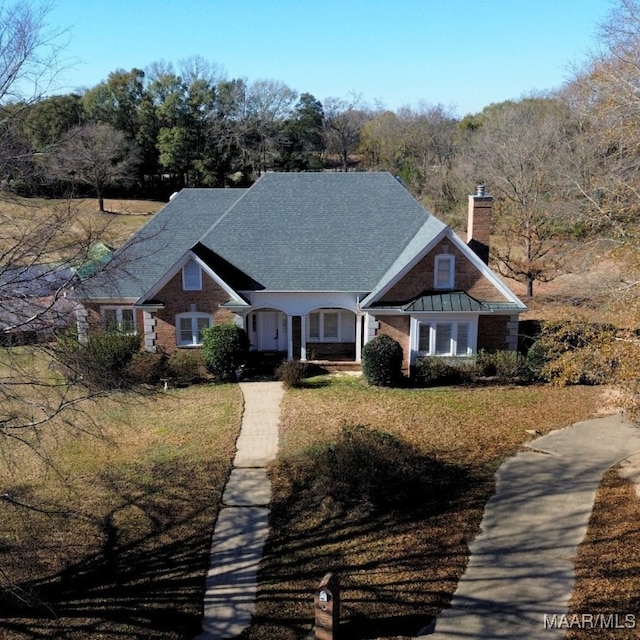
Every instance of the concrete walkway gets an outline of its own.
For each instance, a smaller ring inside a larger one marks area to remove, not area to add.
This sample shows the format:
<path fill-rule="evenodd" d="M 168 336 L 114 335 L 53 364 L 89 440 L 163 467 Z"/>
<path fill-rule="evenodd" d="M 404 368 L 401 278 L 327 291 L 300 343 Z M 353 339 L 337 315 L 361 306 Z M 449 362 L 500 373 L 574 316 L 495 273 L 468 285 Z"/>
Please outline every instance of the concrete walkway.
<path fill-rule="evenodd" d="M 566 614 L 574 583 L 574 558 L 586 532 L 597 489 L 605 472 L 614 465 L 624 460 L 622 474 L 640 483 L 640 454 L 640 432 L 640 428 L 627 423 L 618 415 L 576 424 L 549 434 L 530 443 L 529 449 L 506 461 L 498 470 L 496 493 L 487 504 L 479 534 L 471 545 L 469 563 L 454 595 L 451 606 L 437 618 L 434 634 L 421 636 L 424 640 L 521 638 L 535 639 L 563 638 L 567 628 L 545 628 L 545 616 Z"/>
<path fill-rule="evenodd" d="M 283 388 L 281 382 L 245 382 L 240 385 L 244 398 L 244 410 L 240 434 L 237 441 L 234 465 L 223 495 L 223 505 L 215 525 L 211 546 L 210 567 L 207 575 L 204 608 L 203 632 L 197 640 L 223 640 L 235 638 L 250 624 L 255 608 L 257 588 L 257 571 L 268 532 L 269 505 L 271 500 L 271 487 L 265 466 L 276 457 L 278 449 L 278 429 Z"/>

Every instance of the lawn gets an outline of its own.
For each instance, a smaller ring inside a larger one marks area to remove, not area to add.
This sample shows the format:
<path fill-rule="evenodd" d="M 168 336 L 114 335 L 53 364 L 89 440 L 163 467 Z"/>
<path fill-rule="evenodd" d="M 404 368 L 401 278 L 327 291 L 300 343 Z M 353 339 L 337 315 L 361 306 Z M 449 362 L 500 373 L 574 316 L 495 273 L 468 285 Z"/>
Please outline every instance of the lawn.
<path fill-rule="evenodd" d="M 0 444 L 4 462 L 0 474 L 0 570 L 2 618 L 0 636 L 4 639 L 59 637 L 72 640 L 89 638 L 185 640 L 199 633 L 211 533 L 231 465 L 242 409 L 241 391 L 234 385 L 195 387 L 150 394 L 119 393 L 84 403 L 68 424 L 61 418 L 34 433 L 24 433 L 30 447 L 4 438 Z"/>
<path fill-rule="evenodd" d="M 500 463 L 534 436 L 592 416 L 602 407 L 603 391 L 597 388 L 540 386 L 419 389 L 375 389 L 352 376 L 312 378 L 305 388 L 287 391 L 282 405 L 281 454 L 270 470 L 274 495 L 270 534 L 260 572 L 256 620 L 243 636 L 247 640 L 300 640 L 312 629 L 312 593 L 326 571 L 338 572 L 342 583 L 344 640 L 412 637 L 448 604 L 467 561 L 468 544 L 477 533 L 483 508 L 494 489 L 494 473 Z M 3 587 L 0 635 L 12 640 L 40 637 L 127 639 L 191 640 L 199 631 L 209 540 L 231 465 L 243 402 L 237 385 L 203 386 L 148 394 L 119 393 L 82 404 L 85 422 L 56 422 L 33 435 L 30 448 L 3 441 L 4 466 L 0 492 L 11 497 L 0 502 L 0 578 Z M 30 361 L 26 351 L 16 351 L 23 366 Z"/>
<path fill-rule="evenodd" d="M 449 603 L 465 565 L 470 541 L 476 536 L 485 503 L 494 490 L 494 473 L 501 462 L 533 437 L 532 432 L 543 433 L 595 415 L 603 402 L 600 389 L 582 387 L 498 387 L 416 390 L 373 389 L 354 378 L 312 381 L 308 388 L 289 391 L 284 399 L 280 457 L 270 470 L 274 486 L 271 531 L 260 573 L 260 587 L 255 622 L 243 637 L 252 640 L 304 638 L 313 622 L 312 595 L 325 571 L 338 572 L 342 585 L 343 638 L 413 638 Z"/>

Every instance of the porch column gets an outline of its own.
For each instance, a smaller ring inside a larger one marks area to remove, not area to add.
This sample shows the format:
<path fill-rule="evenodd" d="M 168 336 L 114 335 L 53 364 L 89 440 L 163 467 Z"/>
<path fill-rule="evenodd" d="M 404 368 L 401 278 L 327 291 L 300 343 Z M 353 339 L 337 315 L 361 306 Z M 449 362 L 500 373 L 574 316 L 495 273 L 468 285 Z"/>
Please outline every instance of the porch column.
<path fill-rule="evenodd" d="M 302 362 L 307 360 L 306 339 L 306 315 L 301 315 L 301 354 L 300 358 Z"/>
<path fill-rule="evenodd" d="M 362 336 L 363 318 L 360 314 L 356 314 L 356 333 L 355 356 L 355 362 L 360 364 L 362 353 Z"/>
<path fill-rule="evenodd" d="M 293 316 L 288 313 L 286 317 L 287 325 L 287 360 L 293 360 Z"/>

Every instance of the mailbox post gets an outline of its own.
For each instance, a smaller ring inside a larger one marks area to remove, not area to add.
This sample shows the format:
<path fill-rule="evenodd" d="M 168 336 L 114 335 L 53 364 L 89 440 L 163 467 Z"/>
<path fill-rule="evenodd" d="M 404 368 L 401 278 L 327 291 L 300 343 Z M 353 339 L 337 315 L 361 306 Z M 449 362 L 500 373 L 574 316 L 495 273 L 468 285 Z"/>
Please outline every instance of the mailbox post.
<path fill-rule="evenodd" d="M 338 636 L 340 616 L 340 592 L 338 576 L 332 573 L 327 573 L 321 581 L 316 591 L 314 598 L 315 620 L 315 640 L 336 640 Z"/>

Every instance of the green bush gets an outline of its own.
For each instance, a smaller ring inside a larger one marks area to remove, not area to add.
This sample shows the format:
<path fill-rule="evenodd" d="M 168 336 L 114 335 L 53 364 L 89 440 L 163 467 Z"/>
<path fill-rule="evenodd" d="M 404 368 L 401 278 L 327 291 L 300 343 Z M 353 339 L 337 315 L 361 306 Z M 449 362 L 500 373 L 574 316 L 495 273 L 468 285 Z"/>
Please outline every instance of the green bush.
<path fill-rule="evenodd" d="M 283 361 L 275 370 L 275 375 L 278 380 L 282 381 L 285 388 L 300 387 L 304 378 L 308 376 L 309 372 L 309 364 L 299 360 Z"/>
<path fill-rule="evenodd" d="M 56 348 L 57 357 L 63 365 L 67 376 L 80 380 L 89 385 L 101 388 L 113 388 L 126 386 L 130 383 L 125 372 L 126 368 L 140 349 L 142 338 L 138 335 L 132 335 L 113 332 L 102 332 L 94 335 L 85 343 L 79 342 L 75 336 L 67 335 L 59 338 Z"/>
<path fill-rule="evenodd" d="M 402 377 L 403 350 L 400 344 L 388 335 L 382 334 L 374 338 L 364 346 L 362 353 L 362 367 L 363 373 L 368 383 L 377 386 L 393 386 L 399 383 Z"/>
<path fill-rule="evenodd" d="M 171 379 L 176 385 L 190 385 L 202 379 L 202 375 L 204 364 L 202 353 L 188 350 L 180 350 L 170 356 L 167 363 L 167 377 Z"/>
<path fill-rule="evenodd" d="M 247 360 L 249 349 L 249 341 L 246 332 L 241 328 L 233 324 L 222 324 L 209 327 L 203 331 L 203 355 L 206 368 L 218 381 L 225 382 L 237 380 L 237 373 Z"/>

